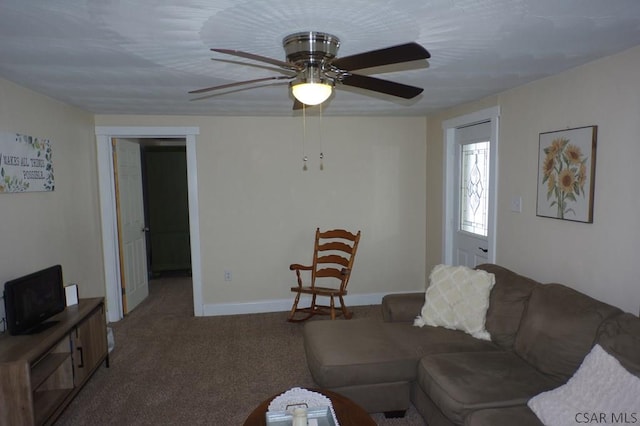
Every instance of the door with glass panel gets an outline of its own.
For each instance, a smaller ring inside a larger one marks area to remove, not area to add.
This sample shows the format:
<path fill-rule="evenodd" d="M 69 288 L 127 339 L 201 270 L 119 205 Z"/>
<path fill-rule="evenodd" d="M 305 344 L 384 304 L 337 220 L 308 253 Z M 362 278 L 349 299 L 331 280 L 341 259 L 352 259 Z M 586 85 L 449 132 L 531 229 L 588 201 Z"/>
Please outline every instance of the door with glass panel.
<path fill-rule="evenodd" d="M 477 265 L 488 262 L 490 246 L 488 242 L 489 229 L 490 183 L 491 164 L 490 160 L 491 138 L 491 122 L 484 122 L 455 129 L 456 164 L 456 193 L 454 198 L 455 230 L 453 240 L 453 263 L 473 268 Z"/>

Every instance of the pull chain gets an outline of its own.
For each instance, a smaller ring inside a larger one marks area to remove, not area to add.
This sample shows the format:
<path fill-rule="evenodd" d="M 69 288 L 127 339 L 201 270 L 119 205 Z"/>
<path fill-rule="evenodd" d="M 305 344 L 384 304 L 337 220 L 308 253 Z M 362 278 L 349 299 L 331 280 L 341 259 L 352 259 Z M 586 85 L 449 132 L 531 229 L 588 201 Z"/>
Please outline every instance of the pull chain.
<path fill-rule="evenodd" d="M 308 170 L 307 165 L 307 161 L 308 159 L 305 152 L 306 132 L 306 106 L 303 102 L 302 106 L 303 114 L 303 141 L 302 146 L 303 162 L 303 166 L 302 170 L 306 171 Z"/>
<path fill-rule="evenodd" d="M 319 108 L 319 129 L 320 149 L 320 167 L 319 167 L 321 171 L 324 170 L 323 160 L 324 158 L 322 143 L 322 104 L 320 104 Z"/>

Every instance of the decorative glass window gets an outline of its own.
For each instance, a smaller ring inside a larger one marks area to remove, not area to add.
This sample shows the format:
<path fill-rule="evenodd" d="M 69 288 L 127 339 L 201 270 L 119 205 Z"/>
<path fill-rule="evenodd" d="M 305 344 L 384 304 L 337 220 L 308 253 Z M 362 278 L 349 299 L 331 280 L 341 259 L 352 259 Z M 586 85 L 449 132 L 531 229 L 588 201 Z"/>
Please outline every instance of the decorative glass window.
<path fill-rule="evenodd" d="M 460 217 L 459 228 L 460 230 L 485 237 L 488 235 L 488 209 L 489 181 L 489 158 L 490 142 L 481 142 L 461 145 L 461 173 L 460 180 L 461 184 L 460 193 Z"/>

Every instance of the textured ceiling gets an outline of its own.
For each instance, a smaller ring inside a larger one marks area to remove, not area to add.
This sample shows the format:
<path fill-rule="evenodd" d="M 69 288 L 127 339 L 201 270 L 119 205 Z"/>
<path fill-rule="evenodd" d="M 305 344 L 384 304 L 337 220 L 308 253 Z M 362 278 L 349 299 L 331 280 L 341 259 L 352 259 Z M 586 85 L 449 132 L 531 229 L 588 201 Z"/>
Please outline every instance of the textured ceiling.
<path fill-rule="evenodd" d="M 211 52 L 210 48 L 229 48 L 285 60 L 281 42 L 287 34 L 303 31 L 321 31 L 337 35 L 341 41 L 338 58 L 416 40 L 432 54 L 431 60 L 363 72 L 378 77 L 425 88 L 423 94 L 410 102 L 341 86 L 324 106 L 324 115 L 420 115 L 499 92 L 640 44 L 640 0 L 325 0 L 319 1 L 285 0 L 0 0 L 0 77 L 95 113 L 196 115 L 292 115 L 292 98 L 286 84 L 264 85 L 248 90 L 232 90 L 195 102 L 189 90 L 281 74 L 261 67 L 238 65 L 252 62 Z"/>

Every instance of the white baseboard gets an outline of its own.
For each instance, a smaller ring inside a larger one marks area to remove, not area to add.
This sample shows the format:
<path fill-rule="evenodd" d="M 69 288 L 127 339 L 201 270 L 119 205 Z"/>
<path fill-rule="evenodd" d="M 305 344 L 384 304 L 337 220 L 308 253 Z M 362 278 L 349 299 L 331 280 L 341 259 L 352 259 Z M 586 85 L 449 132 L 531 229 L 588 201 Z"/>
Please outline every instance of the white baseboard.
<path fill-rule="evenodd" d="M 203 316 L 209 316 L 231 315 L 255 313 L 280 312 L 288 312 L 292 307 L 293 299 L 293 298 L 269 300 L 247 302 L 216 304 L 205 304 L 203 307 Z M 371 294 L 363 294 L 349 295 L 345 297 L 345 304 L 348 306 L 359 306 L 380 304 L 384 295 L 391 293 L 373 293 Z M 305 298 L 303 297 L 300 302 L 300 306 L 308 306 L 310 297 Z"/>

